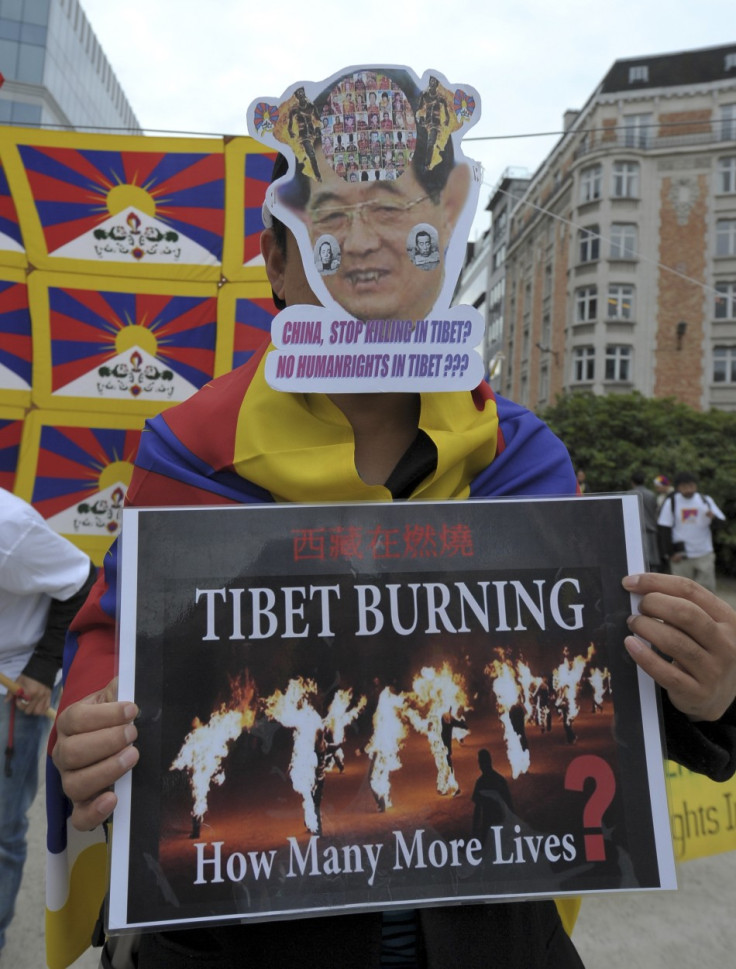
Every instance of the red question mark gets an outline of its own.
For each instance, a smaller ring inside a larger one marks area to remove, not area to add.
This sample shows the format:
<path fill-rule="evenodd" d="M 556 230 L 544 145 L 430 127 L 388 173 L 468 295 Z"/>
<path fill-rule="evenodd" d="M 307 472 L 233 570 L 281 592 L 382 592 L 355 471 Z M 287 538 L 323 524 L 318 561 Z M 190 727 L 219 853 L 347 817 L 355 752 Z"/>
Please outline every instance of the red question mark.
<path fill-rule="evenodd" d="M 603 815 L 613 799 L 616 788 L 616 780 L 612 768 L 603 758 L 593 755 L 581 755 L 569 763 L 566 773 L 564 786 L 566 790 L 582 791 L 586 780 L 591 776 L 595 782 L 595 789 L 586 804 L 583 814 L 583 826 L 587 829 L 597 829 L 599 833 L 588 833 L 584 834 L 585 856 L 587 861 L 606 861 L 605 844 L 601 831 Z"/>

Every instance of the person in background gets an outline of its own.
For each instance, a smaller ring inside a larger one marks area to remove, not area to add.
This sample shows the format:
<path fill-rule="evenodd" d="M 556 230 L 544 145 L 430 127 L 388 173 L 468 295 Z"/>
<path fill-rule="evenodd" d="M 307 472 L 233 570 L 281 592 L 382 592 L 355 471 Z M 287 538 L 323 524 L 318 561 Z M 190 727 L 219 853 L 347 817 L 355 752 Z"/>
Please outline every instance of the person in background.
<path fill-rule="evenodd" d="M 681 472 L 675 478 L 675 491 L 663 502 L 657 522 L 663 532 L 663 541 L 668 553 L 671 574 L 689 577 L 714 593 L 716 584 L 715 567 L 715 556 L 712 537 L 712 527 L 714 520 L 725 520 L 724 514 L 710 496 L 700 494 L 697 489 L 698 484 L 696 476 L 689 472 Z"/>
<path fill-rule="evenodd" d="M 657 572 L 661 570 L 661 558 L 657 520 L 658 512 L 656 496 L 645 484 L 645 475 L 640 471 L 636 471 L 631 475 L 630 484 L 630 491 L 641 496 L 643 512 L 643 522 L 645 541 L 645 551 L 649 570 Z"/>
<path fill-rule="evenodd" d="M 662 505 L 665 500 L 674 490 L 668 477 L 662 474 L 660 474 L 653 479 L 656 495 L 656 501 L 658 510 L 661 509 Z"/>
<path fill-rule="evenodd" d="M 4 948 L 6 931 L 12 919 L 26 856 L 27 813 L 37 792 L 39 757 L 51 723 L 46 716 L 61 663 L 66 629 L 82 605 L 94 581 L 95 570 L 86 554 L 50 528 L 33 506 L 0 487 L 0 673 L 20 690 L 15 693 L 0 684 L 0 749 L 6 753 L 0 777 L 0 951 Z"/>

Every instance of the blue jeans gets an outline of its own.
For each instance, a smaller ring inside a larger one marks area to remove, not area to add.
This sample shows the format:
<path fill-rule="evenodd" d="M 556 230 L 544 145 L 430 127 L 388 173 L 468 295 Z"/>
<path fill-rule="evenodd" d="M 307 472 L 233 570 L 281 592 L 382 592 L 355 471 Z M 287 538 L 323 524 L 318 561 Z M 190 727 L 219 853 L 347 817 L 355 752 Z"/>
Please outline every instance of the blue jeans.
<path fill-rule="evenodd" d="M 26 835 L 28 824 L 27 813 L 37 792 L 39 759 L 52 722 L 45 716 L 29 716 L 16 709 L 14 731 L 14 753 L 11 761 L 12 777 L 5 776 L 5 751 L 7 747 L 11 708 L 4 694 L 0 699 L 0 951 L 4 947 L 6 930 L 12 919 L 27 852 Z"/>

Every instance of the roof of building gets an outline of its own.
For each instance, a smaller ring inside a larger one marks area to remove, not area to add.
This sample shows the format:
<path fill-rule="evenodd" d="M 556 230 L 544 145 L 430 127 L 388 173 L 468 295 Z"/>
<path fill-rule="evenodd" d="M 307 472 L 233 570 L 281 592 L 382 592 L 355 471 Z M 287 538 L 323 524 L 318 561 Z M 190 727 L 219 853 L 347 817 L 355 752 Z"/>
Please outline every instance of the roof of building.
<path fill-rule="evenodd" d="M 609 93 L 648 88 L 655 88 L 710 83 L 721 80 L 736 80 L 736 42 L 726 46 L 707 48 L 617 60 L 603 79 L 598 93 Z M 637 72 L 635 68 L 647 68 Z"/>

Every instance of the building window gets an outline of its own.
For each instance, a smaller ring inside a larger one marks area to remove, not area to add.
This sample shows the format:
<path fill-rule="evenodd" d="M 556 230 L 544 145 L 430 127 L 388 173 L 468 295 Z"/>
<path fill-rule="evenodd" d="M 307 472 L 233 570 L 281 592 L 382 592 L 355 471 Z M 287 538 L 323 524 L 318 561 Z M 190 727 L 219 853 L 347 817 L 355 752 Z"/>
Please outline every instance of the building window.
<path fill-rule="evenodd" d="M 497 241 L 504 232 L 506 228 L 508 219 L 508 214 L 506 209 L 503 209 L 497 213 L 494 213 L 492 221 L 493 237 L 494 242 Z"/>
<path fill-rule="evenodd" d="M 549 395 L 549 367 L 545 365 L 540 368 L 539 377 L 539 381 L 538 396 L 540 400 L 546 401 Z"/>
<path fill-rule="evenodd" d="M 491 310 L 496 309 L 501 306 L 504 297 L 505 287 L 505 278 L 501 278 L 491 289 L 489 299 Z"/>
<path fill-rule="evenodd" d="M 49 0 L 24 0 L 23 7 L 23 20 L 27 23 L 47 25 L 49 20 Z M 7 4 L 2 5 L 7 7 Z"/>
<path fill-rule="evenodd" d="M 715 346 L 713 356 L 713 383 L 736 383 L 736 346 Z"/>
<path fill-rule="evenodd" d="M 552 266 L 549 264 L 545 266 L 543 295 L 546 297 L 551 296 L 553 287 L 553 279 Z"/>
<path fill-rule="evenodd" d="M 638 65 L 629 67 L 629 83 L 642 82 L 648 82 L 649 78 L 647 65 Z"/>
<path fill-rule="evenodd" d="M 651 113 L 624 115 L 624 144 L 628 147 L 646 148 L 650 145 L 653 126 L 653 116 Z"/>
<path fill-rule="evenodd" d="M 593 346 L 583 346 L 581 347 L 576 347 L 573 352 L 573 381 L 577 383 L 593 381 L 595 368 L 595 351 Z"/>
<path fill-rule="evenodd" d="M 715 285 L 716 292 L 714 314 L 715 318 L 720 320 L 725 319 L 736 319 L 736 282 L 722 282 Z"/>
<path fill-rule="evenodd" d="M 528 377 L 526 373 L 522 373 L 520 379 L 520 403 L 524 406 L 528 406 L 529 402 L 529 388 Z"/>
<path fill-rule="evenodd" d="M 582 263 L 599 260 L 599 251 L 600 237 L 598 233 L 598 226 L 592 226 L 590 227 L 581 229 L 578 234 L 579 246 L 579 261 Z"/>
<path fill-rule="evenodd" d="M 40 124 L 42 116 L 42 109 L 41 105 L 18 102 L 12 102 L 11 116 L 10 120 L 15 124 L 27 126 L 35 126 Z"/>
<path fill-rule="evenodd" d="M 601 189 L 602 165 L 598 164 L 586 168 L 581 171 L 580 180 L 580 200 L 581 204 L 593 201 L 601 197 Z"/>
<path fill-rule="evenodd" d="M 638 252 L 638 230 L 636 225 L 624 223 L 612 223 L 610 233 L 610 258 L 621 260 L 632 260 L 637 258 Z"/>
<path fill-rule="evenodd" d="M 625 161 L 619 161 L 613 163 L 613 188 L 612 195 L 616 198 L 639 198 L 639 165 L 637 162 Z"/>
<path fill-rule="evenodd" d="M 725 55 L 724 64 L 724 70 L 727 71 L 736 68 L 736 52 L 730 52 Z"/>
<path fill-rule="evenodd" d="M 736 193 L 736 156 L 727 157 L 719 159 L 719 177 L 718 181 L 720 193 Z"/>
<path fill-rule="evenodd" d="M 493 264 L 492 268 L 495 270 L 502 266 L 506 257 L 506 245 L 504 242 L 493 254 Z"/>
<path fill-rule="evenodd" d="M 597 316 L 597 286 L 587 286 L 579 288 L 576 292 L 576 322 L 590 322 L 595 320 Z"/>
<path fill-rule="evenodd" d="M 608 289 L 607 308 L 607 318 L 612 319 L 629 321 L 634 318 L 634 286 L 626 284 L 610 284 Z"/>
<path fill-rule="evenodd" d="M 720 136 L 721 140 L 736 140 L 736 103 L 721 106 L 720 113 Z"/>
<path fill-rule="evenodd" d="M 503 317 L 499 314 L 490 316 L 487 329 L 487 344 L 492 347 L 501 341 L 503 334 Z"/>
<path fill-rule="evenodd" d="M 628 382 L 630 379 L 631 357 L 631 347 L 624 345 L 608 345 L 606 348 L 605 365 L 605 381 Z"/>
<path fill-rule="evenodd" d="M 736 219 L 719 219 L 716 224 L 716 256 L 724 256 L 729 257 L 736 256 Z"/>
<path fill-rule="evenodd" d="M 542 319 L 540 339 L 541 347 L 550 348 L 551 332 L 551 321 L 549 313 L 545 313 Z"/>

